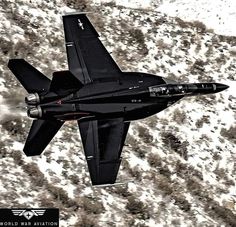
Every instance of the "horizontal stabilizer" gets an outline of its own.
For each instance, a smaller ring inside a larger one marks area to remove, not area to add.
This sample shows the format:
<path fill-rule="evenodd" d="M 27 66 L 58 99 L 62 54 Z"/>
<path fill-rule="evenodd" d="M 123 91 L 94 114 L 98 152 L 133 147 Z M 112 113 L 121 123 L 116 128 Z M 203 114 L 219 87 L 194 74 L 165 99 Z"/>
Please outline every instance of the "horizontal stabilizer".
<path fill-rule="evenodd" d="M 29 93 L 36 93 L 34 92 L 40 93 L 48 90 L 51 82 L 49 78 L 48 78 L 31 65 L 23 59 L 10 59 L 8 63 L 8 67 L 27 91 Z"/>
<path fill-rule="evenodd" d="M 62 126 L 64 122 L 58 121 L 38 120 L 34 120 L 32 125 L 27 139 L 25 144 L 24 151 L 27 156 L 31 156 L 40 155 L 55 135 L 61 127 Z"/>

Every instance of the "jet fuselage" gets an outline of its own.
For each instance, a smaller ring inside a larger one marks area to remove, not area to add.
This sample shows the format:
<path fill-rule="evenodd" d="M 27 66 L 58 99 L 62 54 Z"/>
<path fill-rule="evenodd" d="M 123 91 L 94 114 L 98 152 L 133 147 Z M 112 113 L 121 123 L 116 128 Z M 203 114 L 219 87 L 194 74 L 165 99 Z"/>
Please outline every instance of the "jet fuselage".
<path fill-rule="evenodd" d="M 26 99 L 26 103 L 29 105 L 28 110 L 28 115 L 33 118 L 44 119 L 55 119 L 64 121 L 69 120 L 78 120 L 83 121 L 95 119 L 105 119 L 123 117 L 126 121 L 130 121 L 144 118 L 157 113 L 165 109 L 185 96 L 209 94 L 221 91 L 227 88 L 228 86 L 216 83 L 201 83 L 181 84 L 161 77 L 142 73 L 123 73 L 123 75 L 117 79 L 100 79 L 75 90 L 66 92 L 64 96 L 49 92 L 43 95 L 35 94 L 30 94 Z"/>

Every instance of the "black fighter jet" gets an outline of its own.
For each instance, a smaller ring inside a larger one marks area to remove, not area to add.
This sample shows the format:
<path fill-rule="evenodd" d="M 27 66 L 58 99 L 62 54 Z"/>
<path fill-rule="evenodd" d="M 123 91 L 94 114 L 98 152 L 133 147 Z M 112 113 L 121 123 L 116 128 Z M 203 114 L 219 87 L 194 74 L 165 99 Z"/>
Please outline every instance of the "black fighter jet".
<path fill-rule="evenodd" d="M 29 134 L 24 147 L 24 151 L 27 156 L 31 156 L 40 155 L 66 120 L 76 120 L 78 123 L 92 184 L 94 185 L 111 184 L 115 183 L 121 160 L 121 153 L 128 130 L 130 121 L 141 119 L 157 113 L 165 109 L 182 98 L 186 96 L 204 95 L 219 92 L 229 87 L 218 83 L 192 83 L 188 84 L 175 82 L 159 76 L 136 72 L 122 72 L 103 45 L 99 39 L 98 34 L 84 12 L 79 14 L 69 15 L 63 16 L 66 48 L 68 60 L 69 70 L 54 72 L 51 80 L 45 76 L 23 59 L 13 59 L 9 60 L 8 66 L 27 91 L 29 93 L 25 100 L 28 107 L 28 116 L 35 119 L 32 124 Z"/>

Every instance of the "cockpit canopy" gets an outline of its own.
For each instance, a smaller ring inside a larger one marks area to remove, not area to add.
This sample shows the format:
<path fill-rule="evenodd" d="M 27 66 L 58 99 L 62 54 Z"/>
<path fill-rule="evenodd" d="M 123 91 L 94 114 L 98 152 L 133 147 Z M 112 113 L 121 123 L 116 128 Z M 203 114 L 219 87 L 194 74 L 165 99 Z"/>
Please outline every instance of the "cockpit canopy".
<path fill-rule="evenodd" d="M 178 96 L 193 95 L 199 93 L 207 93 L 216 91 L 216 85 L 212 83 L 196 83 L 194 84 L 170 84 L 158 85 L 149 87 L 150 97 L 165 97 Z"/>
<path fill-rule="evenodd" d="M 163 96 L 173 96 L 179 95 L 177 96 L 185 95 L 187 95 L 186 94 L 188 90 L 186 86 L 187 85 L 177 84 L 170 84 L 166 85 L 161 85 L 149 87 L 150 96 L 152 97 Z"/>

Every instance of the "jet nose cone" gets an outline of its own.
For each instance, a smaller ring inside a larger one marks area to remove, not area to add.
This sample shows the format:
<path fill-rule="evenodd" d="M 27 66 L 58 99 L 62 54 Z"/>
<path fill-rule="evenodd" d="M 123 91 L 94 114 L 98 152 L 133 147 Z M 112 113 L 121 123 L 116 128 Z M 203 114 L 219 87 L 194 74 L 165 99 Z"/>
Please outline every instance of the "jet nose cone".
<path fill-rule="evenodd" d="M 224 84 L 217 83 L 216 86 L 216 92 L 220 92 L 228 88 L 229 88 L 229 86 Z"/>

